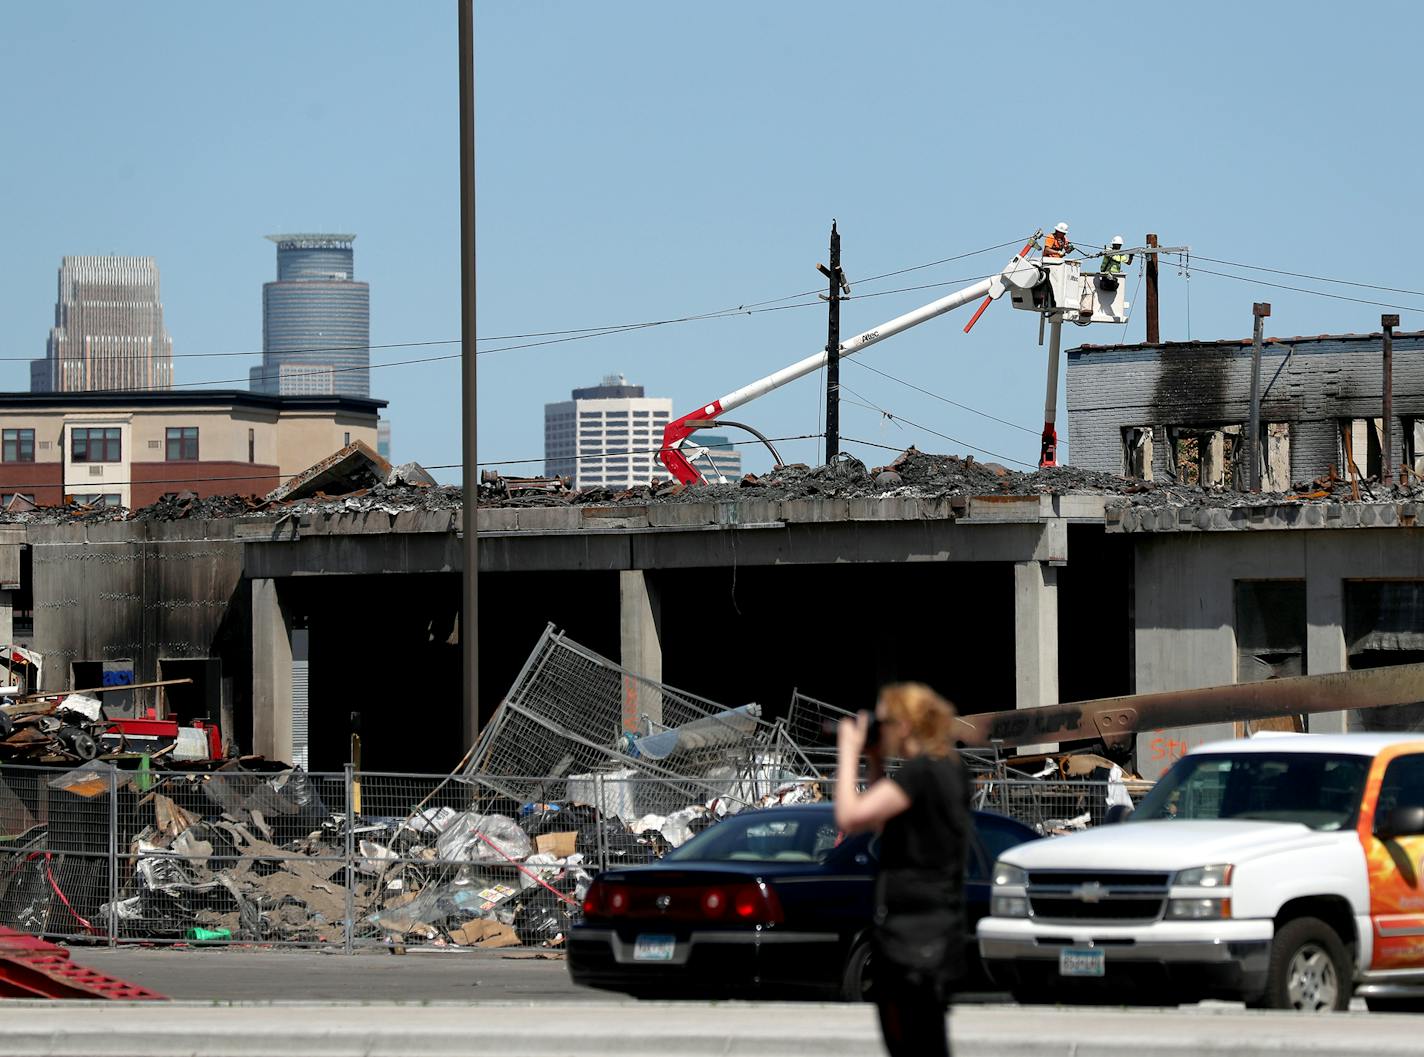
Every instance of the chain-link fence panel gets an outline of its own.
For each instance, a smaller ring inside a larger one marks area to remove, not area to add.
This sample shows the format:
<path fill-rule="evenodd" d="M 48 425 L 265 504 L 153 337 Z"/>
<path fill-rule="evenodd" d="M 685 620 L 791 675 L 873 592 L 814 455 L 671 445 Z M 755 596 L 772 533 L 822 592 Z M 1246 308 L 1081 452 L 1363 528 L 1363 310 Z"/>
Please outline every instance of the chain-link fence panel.
<path fill-rule="evenodd" d="M 665 813 L 712 795 L 743 796 L 747 787 L 817 774 L 782 723 L 766 721 L 757 703 L 730 709 L 638 675 L 567 639 L 550 625 L 471 754 L 466 770 L 520 802 L 545 798 L 550 781 L 591 782 L 600 777 L 644 779 L 626 789 L 639 799 L 626 809 L 633 814 Z"/>
<path fill-rule="evenodd" d="M 975 806 L 1010 816 L 1046 835 L 1059 835 L 1103 824 L 1110 803 L 1109 796 L 1116 785 L 1118 797 L 1127 797 L 1134 805 L 1146 795 L 1148 784 L 1139 782 L 1123 783 L 1089 780 L 982 780 L 976 783 Z"/>

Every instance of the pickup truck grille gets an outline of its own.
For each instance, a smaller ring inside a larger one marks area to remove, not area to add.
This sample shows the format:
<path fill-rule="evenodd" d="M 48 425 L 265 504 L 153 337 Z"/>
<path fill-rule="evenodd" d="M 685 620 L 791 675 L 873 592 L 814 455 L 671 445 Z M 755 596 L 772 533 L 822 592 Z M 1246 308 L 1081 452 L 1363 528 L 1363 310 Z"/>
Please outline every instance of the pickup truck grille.
<path fill-rule="evenodd" d="M 1170 881 L 1169 873 L 1090 871 L 1034 871 L 1029 874 L 1028 896 L 1034 917 L 1045 920 L 1084 921 L 1143 921 L 1159 919 L 1163 913 Z"/>

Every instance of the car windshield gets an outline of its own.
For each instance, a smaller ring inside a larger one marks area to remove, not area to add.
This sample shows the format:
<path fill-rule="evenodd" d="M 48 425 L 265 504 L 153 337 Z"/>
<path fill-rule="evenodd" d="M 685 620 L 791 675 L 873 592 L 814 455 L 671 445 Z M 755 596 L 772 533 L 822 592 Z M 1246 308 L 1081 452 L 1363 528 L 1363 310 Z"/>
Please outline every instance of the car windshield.
<path fill-rule="evenodd" d="M 761 817 L 754 811 L 726 819 L 701 833 L 667 855 L 664 859 L 688 862 L 721 862 L 740 861 L 822 863 L 837 845 L 838 832 L 830 813 L 816 812 L 800 818 L 787 816 Z"/>
<path fill-rule="evenodd" d="M 1205 820 L 1244 819 L 1297 823 L 1319 830 L 1338 830 L 1353 824 L 1370 760 L 1356 755 L 1290 752 L 1252 752 L 1248 753 L 1191 755 L 1180 760 L 1157 784 L 1130 818 L 1131 822 L 1174 819 Z"/>

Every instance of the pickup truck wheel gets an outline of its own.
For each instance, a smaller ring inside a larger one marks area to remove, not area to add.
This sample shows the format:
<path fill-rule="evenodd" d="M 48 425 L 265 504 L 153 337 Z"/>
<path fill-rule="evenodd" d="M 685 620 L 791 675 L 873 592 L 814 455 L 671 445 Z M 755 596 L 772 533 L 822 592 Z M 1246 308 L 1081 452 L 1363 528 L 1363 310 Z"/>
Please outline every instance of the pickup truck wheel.
<path fill-rule="evenodd" d="M 1351 967 L 1344 945 L 1333 929 L 1321 920 L 1307 916 L 1289 921 L 1277 931 L 1271 947 L 1266 990 L 1261 1004 L 1269 1008 L 1311 1012 L 1343 1011 L 1349 1007 Z"/>

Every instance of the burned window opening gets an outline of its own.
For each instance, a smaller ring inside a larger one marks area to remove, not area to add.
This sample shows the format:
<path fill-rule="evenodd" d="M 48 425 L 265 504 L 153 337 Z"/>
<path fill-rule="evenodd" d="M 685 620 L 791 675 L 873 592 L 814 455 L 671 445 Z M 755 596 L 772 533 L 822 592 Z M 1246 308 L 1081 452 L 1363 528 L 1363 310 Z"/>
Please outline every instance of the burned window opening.
<path fill-rule="evenodd" d="M 1154 450 L 1153 431 L 1151 426 L 1125 427 L 1122 432 L 1123 440 L 1123 476 L 1148 481 L 1152 480 L 1153 454 Z"/>
<path fill-rule="evenodd" d="M 1234 584 L 1234 620 L 1237 651 L 1237 683 L 1252 682 L 1306 674 L 1306 591 L 1304 581 L 1243 581 Z M 1237 735 L 1244 736 L 1263 730 L 1303 732 L 1307 727 L 1302 716 L 1286 716 L 1238 724 Z"/>
<path fill-rule="evenodd" d="M 1241 425 L 1218 426 L 1185 426 L 1172 428 L 1169 433 L 1172 462 L 1177 480 L 1182 484 L 1235 489 L 1239 480 L 1245 486 L 1247 476 L 1239 465 Z"/>
<path fill-rule="evenodd" d="M 1383 420 L 1379 418 L 1369 419 L 1341 419 L 1339 446 L 1340 465 L 1345 468 L 1345 477 L 1350 475 L 1352 462 L 1354 467 L 1354 475 L 1366 478 L 1378 478 L 1382 472 Z"/>
<path fill-rule="evenodd" d="M 1405 464 L 1410 468 L 1417 477 L 1424 477 L 1424 418 L 1406 418 L 1401 421 Z"/>

